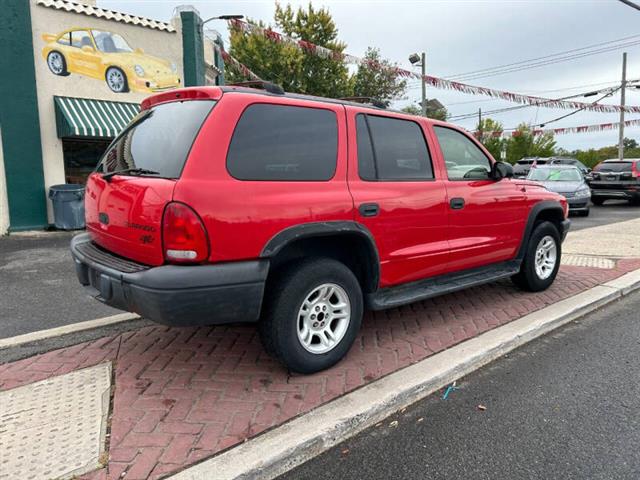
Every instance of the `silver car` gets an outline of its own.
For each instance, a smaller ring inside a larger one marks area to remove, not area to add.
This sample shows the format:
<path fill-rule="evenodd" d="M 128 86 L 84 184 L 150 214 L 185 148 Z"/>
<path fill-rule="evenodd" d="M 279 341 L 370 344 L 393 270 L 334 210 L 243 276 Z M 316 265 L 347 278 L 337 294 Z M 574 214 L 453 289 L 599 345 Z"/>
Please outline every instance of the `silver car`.
<path fill-rule="evenodd" d="M 577 167 L 569 165 L 548 165 L 548 164 L 530 168 L 527 179 L 539 182 L 547 189 L 565 196 L 569 206 L 570 213 L 576 213 L 583 216 L 589 216 L 589 203 L 591 195 L 591 191 L 582 173 Z"/>

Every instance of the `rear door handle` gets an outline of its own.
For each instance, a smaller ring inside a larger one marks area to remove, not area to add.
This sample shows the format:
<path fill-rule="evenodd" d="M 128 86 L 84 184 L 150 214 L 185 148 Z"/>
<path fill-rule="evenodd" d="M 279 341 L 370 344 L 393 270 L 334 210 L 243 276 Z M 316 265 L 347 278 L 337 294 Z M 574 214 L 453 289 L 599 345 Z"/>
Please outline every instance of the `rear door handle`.
<path fill-rule="evenodd" d="M 450 205 L 451 209 L 461 209 L 464 207 L 465 203 L 464 199 L 459 197 L 457 198 L 452 198 L 450 201 Z"/>
<path fill-rule="evenodd" d="M 379 205 L 376 203 L 364 203 L 366 204 L 361 204 L 358 209 L 361 216 L 366 217 L 370 217 L 377 216 L 379 212 Z"/>

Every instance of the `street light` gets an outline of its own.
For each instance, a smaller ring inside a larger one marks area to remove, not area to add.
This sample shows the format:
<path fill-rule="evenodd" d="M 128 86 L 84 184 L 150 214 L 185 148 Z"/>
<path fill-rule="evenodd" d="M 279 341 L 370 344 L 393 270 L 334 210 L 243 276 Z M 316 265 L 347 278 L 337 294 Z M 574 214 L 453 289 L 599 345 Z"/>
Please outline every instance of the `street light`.
<path fill-rule="evenodd" d="M 240 20 L 244 18 L 244 15 L 222 15 L 220 16 L 212 17 L 203 21 L 202 24 L 203 25 L 213 20 L 231 20 L 236 19 Z"/>
<path fill-rule="evenodd" d="M 409 56 L 409 60 L 413 66 L 421 66 L 421 74 L 422 96 L 422 115 L 426 117 L 427 115 L 426 87 L 425 74 L 426 76 L 426 53 L 422 52 L 421 54 L 414 53 Z"/>

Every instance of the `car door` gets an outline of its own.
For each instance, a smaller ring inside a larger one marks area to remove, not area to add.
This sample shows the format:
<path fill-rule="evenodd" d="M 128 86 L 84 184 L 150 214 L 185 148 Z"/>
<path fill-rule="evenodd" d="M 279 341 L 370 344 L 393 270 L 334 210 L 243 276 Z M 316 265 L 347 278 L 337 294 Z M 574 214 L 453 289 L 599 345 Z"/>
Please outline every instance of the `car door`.
<path fill-rule="evenodd" d="M 449 126 L 435 125 L 432 129 L 438 145 L 437 153 L 446 169 L 446 178 L 444 182 L 447 194 L 448 208 L 448 238 L 450 249 L 449 263 L 451 271 L 455 271 L 488 265 L 510 259 L 515 256 L 523 234 L 526 217 L 526 199 L 525 186 L 511 179 L 493 180 L 491 174 L 493 161 L 485 150 L 470 135 Z"/>
<path fill-rule="evenodd" d="M 381 265 L 380 286 L 384 287 L 420 279 L 442 273 L 446 270 L 448 247 L 446 236 L 447 212 L 445 200 L 446 194 L 443 182 L 433 164 L 423 124 L 408 116 L 391 114 L 346 106 L 349 132 L 349 188 L 354 201 L 356 221 L 367 227 L 374 237 L 378 250 Z"/>
<path fill-rule="evenodd" d="M 71 40 L 70 57 L 72 70 L 95 78 L 100 78 L 101 74 L 100 57 L 92 37 L 88 30 L 75 30 L 71 32 Z"/>

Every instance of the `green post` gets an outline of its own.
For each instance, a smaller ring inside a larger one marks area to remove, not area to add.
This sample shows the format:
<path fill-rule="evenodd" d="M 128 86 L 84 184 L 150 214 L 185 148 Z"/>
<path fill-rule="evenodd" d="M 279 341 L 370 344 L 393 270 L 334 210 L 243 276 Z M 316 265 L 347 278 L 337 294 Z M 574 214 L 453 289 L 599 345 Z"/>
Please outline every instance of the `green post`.
<path fill-rule="evenodd" d="M 5 72 L 0 78 L 0 123 L 2 127 L 2 140 L 10 219 L 10 231 L 41 229 L 47 225 L 47 215 L 39 118 L 30 9 L 30 2 L 25 0 L 4 3 L 0 24 L 0 42 L 3 46 L 3 52 L 0 56 L 0 71 Z"/>
<path fill-rule="evenodd" d="M 202 20 L 196 12 L 190 11 L 181 11 L 180 15 L 182 26 L 183 54 L 184 82 L 184 86 L 200 86 L 205 85 L 205 67 L 203 37 Z"/>

